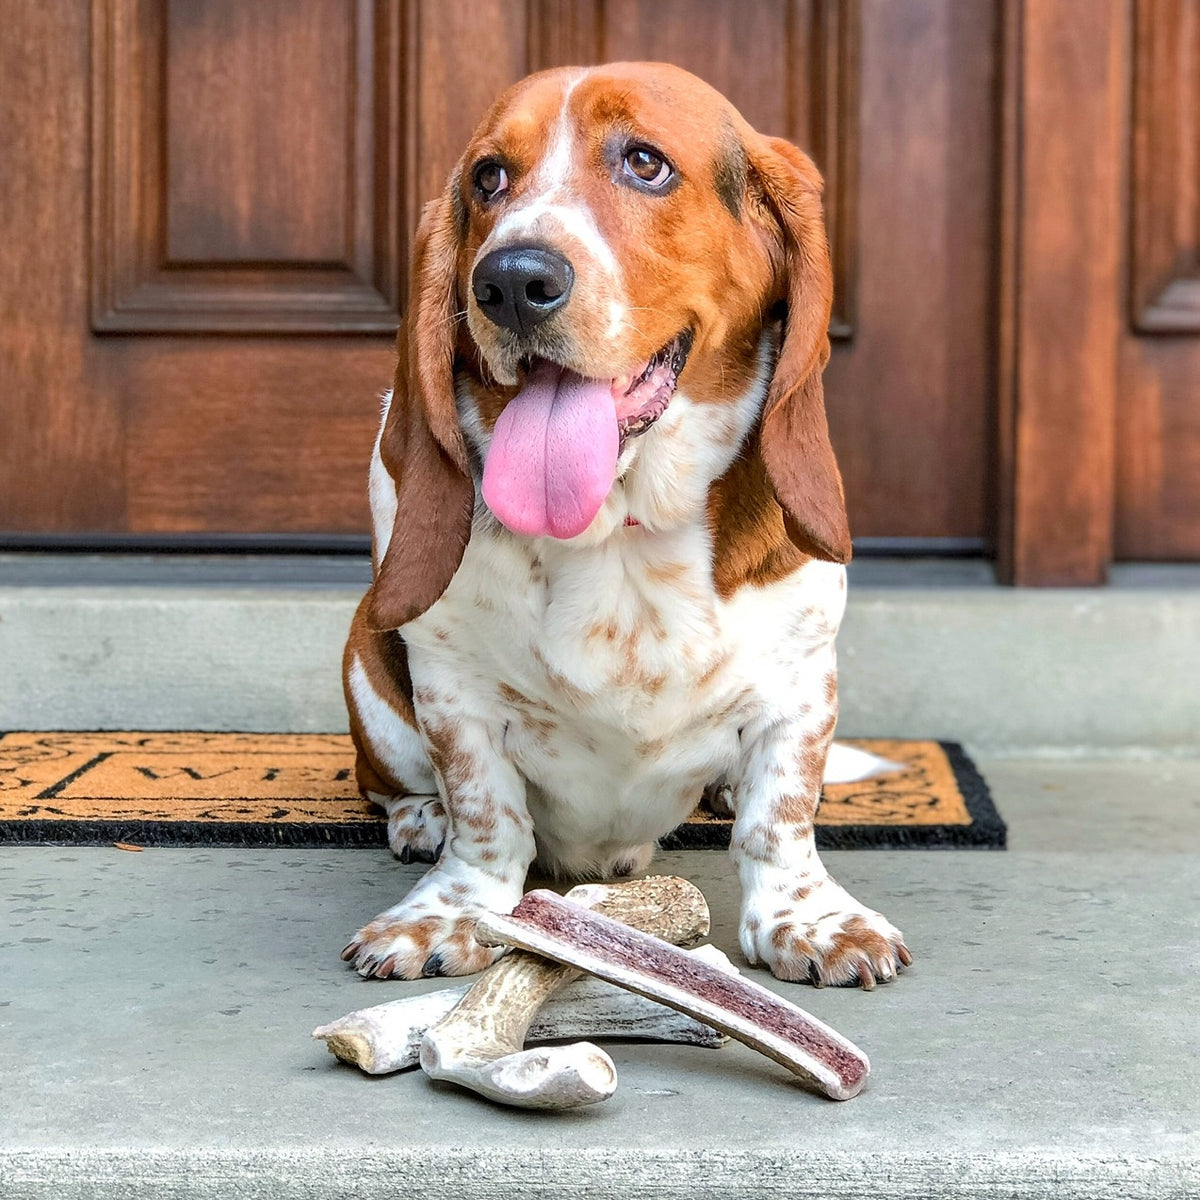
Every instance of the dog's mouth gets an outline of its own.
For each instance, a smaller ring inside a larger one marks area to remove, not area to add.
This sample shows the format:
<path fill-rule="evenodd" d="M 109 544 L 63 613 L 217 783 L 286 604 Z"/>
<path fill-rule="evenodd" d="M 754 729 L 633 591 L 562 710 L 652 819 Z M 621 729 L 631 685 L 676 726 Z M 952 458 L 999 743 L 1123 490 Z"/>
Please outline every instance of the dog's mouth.
<path fill-rule="evenodd" d="M 484 463 L 483 498 L 500 521 L 515 532 L 529 536 L 575 537 L 585 530 L 597 514 L 614 484 L 618 456 L 628 440 L 642 435 L 663 416 L 673 396 L 692 345 L 692 332 L 685 329 L 635 370 L 607 379 L 587 378 L 557 363 L 537 358 L 523 362 L 518 389 L 499 416 Z"/>
<path fill-rule="evenodd" d="M 651 427 L 665 412 L 674 393 L 691 348 L 692 334 L 690 330 L 685 330 L 650 358 L 637 375 L 623 375 L 612 380 L 612 390 L 615 401 L 622 449 L 628 439 L 639 436 Z"/>

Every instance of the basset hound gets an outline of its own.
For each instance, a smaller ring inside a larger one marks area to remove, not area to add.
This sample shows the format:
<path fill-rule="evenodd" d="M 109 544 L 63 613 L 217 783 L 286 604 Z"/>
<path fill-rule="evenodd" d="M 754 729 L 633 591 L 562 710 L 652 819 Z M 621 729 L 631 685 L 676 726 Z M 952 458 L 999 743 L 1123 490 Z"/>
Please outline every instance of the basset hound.
<path fill-rule="evenodd" d="M 669 65 L 640 63 L 540 72 L 506 90 L 482 120 L 442 195 L 426 206 L 416 239 L 398 364 L 370 467 L 374 575 L 345 647 L 344 680 L 362 793 L 386 809 L 393 851 L 435 863 L 403 899 L 358 932 L 342 955 L 367 977 L 474 973 L 498 955 L 472 938 L 478 913 L 513 908 L 532 862 L 561 876 L 620 876 L 644 870 L 660 838 L 685 820 L 706 788 L 723 796 L 735 814 L 730 854 L 741 881 L 740 943 L 747 958 L 785 979 L 873 987 L 911 962 L 900 932 L 832 879 L 814 849 L 814 818 L 838 709 L 834 642 L 845 604 L 850 535 L 822 399 L 832 284 L 817 169 L 797 147 L 756 133 L 725 98 L 691 74 Z"/>

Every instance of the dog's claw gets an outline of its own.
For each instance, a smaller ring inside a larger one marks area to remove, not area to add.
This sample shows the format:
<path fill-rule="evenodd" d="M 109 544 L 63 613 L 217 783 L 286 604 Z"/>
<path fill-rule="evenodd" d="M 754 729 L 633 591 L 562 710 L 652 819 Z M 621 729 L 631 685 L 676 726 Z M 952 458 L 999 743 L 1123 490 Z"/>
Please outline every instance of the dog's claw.
<path fill-rule="evenodd" d="M 341 960 L 347 962 L 351 961 L 355 956 L 360 945 L 359 941 L 351 941 L 340 953 Z"/>
<path fill-rule="evenodd" d="M 904 943 L 899 943 L 896 949 L 897 956 L 901 964 L 905 967 L 911 966 L 913 960 L 913 956 Z"/>

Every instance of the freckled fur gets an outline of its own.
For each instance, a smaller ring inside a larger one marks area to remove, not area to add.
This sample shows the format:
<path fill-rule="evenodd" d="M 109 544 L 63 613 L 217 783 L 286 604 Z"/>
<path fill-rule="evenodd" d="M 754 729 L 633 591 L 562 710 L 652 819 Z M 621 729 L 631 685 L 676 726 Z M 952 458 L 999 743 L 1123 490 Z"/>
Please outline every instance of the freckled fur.
<path fill-rule="evenodd" d="M 539 73 L 499 98 L 468 145 L 445 196 L 428 207 L 419 235 L 400 363 L 370 470 L 376 576 L 347 648 L 348 704 L 369 794 L 409 785 L 378 759 L 386 747 L 419 748 L 444 810 L 446 851 L 407 897 L 358 933 L 345 952 L 363 974 L 465 973 L 494 959 L 469 936 L 478 911 L 511 909 L 533 858 L 559 875 L 625 874 L 646 867 L 656 840 L 684 820 L 707 786 L 723 779 L 736 814 L 731 853 L 743 887 L 742 950 L 785 978 L 871 982 L 895 975 L 904 956 L 899 931 L 844 892 L 823 869 L 812 842 L 812 821 L 836 714 L 834 639 L 844 607 L 848 531 L 824 416 L 819 374 L 828 354 L 829 274 L 815 168 L 796 148 L 755 133 L 721 97 L 684 71 L 659 65 L 611 64 L 599 68 Z M 694 334 L 690 358 L 663 417 L 622 450 L 612 491 L 589 528 L 571 541 L 519 538 L 501 527 L 479 500 L 479 474 L 497 418 L 514 394 L 519 354 L 549 356 L 597 379 L 632 370 L 686 327 Z M 570 257 L 576 275 L 570 303 L 523 347 L 479 312 L 469 285 L 473 262 L 512 237 L 533 237 Z M 661 148 L 679 171 L 670 189 L 653 199 L 622 183 L 612 148 L 631 135 Z M 487 206 L 471 190 L 471 167 L 485 155 L 506 163 L 511 191 Z"/>

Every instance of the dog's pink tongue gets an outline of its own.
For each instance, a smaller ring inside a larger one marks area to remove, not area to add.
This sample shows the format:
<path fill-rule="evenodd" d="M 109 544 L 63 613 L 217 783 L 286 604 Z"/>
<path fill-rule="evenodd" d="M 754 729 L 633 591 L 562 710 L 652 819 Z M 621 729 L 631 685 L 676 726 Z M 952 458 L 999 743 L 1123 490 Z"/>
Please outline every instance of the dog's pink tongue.
<path fill-rule="evenodd" d="M 613 486 L 619 447 L 619 433 L 610 380 L 589 380 L 553 364 L 542 364 L 531 374 L 525 386 L 508 403 L 498 418 L 484 466 L 482 489 L 485 502 L 502 523 L 515 532 L 528 536 L 575 537 L 589 526 Z"/>

